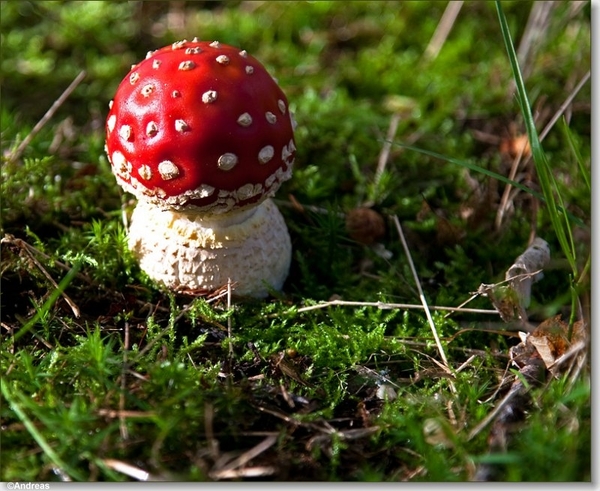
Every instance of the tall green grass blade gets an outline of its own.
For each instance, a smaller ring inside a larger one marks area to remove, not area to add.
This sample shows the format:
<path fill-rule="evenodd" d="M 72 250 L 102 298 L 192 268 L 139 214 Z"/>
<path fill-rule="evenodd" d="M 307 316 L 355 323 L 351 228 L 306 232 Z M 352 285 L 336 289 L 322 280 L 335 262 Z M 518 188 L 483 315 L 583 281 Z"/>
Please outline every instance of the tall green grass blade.
<path fill-rule="evenodd" d="M 586 185 L 587 189 L 591 192 L 591 180 L 589 172 L 587 168 L 585 167 L 581 153 L 575 141 L 571 130 L 563 117 L 560 120 L 560 128 L 569 145 L 569 147 L 573 154 L 577 163 L 582 177 Z"/>
<path fill-rule="evenodd" d="M 19 419 L 43 451 L 54 464 L 62 471 L 66 473 L 71 477 L 79 481 L 85 481 L 84 476 L 64 462 L 60 456 L 55 451 L 38 430 L 36 426 L 23 410 L 21 406 L 16 399 L 22 399 L 25 397 L 15 389 L 14 395 L 2 378 L 0 385 L 2 394 Z"/>
<path fill-rule="evenodd" d="M 496 4 L 501 30 L 511 66 L 517 91 L 517 97 L 521 110 L 529 140 L 536 170 L 551 222 L 562 250 L 573 272 L 573 277 L 577 277 L 577 268 L 574 242 L 568 215 L 561 212 L 560 208 L 564 209 L 560 193 L 538 135 L 523 79 L 505 15 L 502 9 L 501 2 L 497 0 Z"/>
<path fill-rule="evenodd" d="M 503 182 L 528 193 L 543 202 L 547 199 L 541 194 L 533 189 L 524 185 L 519 182 L 511 180 L 505 176 L 467 161 L 457 159 L 428 150 L 399 142 L 394 142 L 393 144 L 409 150 L 413 151 L 457 165 L 465 168 L 488 176 L 499 181 Z M 584 222 L 579 218 L 566 211 L 565 212 L 573 222 L 581 226 L 585 226 Z M 559 211 L 564 211 L 564 208 L 559 207 Z"/>
<path fill-rule="evenodd" d="M 494 179 L 501 181 L 514 187 L 522 190 L 543 201 L 544 200 L 544 196 L 532 189 L 516 181 L 511 180 L 505 176 L 467 161 L 457 159 L 428 150 L 398 142 L 394 142 L 394 144 L 403 148 L 436 158 L 465 168 L 488 176 Z"/>

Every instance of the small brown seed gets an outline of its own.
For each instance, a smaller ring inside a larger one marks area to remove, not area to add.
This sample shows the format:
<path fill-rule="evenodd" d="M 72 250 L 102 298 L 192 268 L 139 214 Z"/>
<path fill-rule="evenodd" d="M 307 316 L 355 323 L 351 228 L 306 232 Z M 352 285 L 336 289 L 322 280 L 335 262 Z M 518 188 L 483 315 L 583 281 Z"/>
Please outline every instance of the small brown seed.
<path fill-rule="evenodd" d="M 358 242 L 367 245 L 373 244 L 381 239 L 385 234 L 385 223 L 383 217 L 377 212 L 369 208 L 363 207 L 357 207 L 346 214 L 346 229 L 350 237 Z"/>

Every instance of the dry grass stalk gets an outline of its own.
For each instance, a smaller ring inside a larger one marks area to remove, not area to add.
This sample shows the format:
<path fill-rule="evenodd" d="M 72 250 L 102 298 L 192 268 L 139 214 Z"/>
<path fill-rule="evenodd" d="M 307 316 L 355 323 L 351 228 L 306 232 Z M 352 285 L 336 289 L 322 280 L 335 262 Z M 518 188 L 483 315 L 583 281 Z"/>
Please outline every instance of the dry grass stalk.
<path fill-rule="evenodd" d="M 495 219 L 495 226 L 496 230 L 500 230 L 505 213 L 509 206 L 512 188 L 512 184 L 507 184 L 504 189 Z M 514 181 L 521 162 L 526 151 L 529 147 L 528 140 L 522 142 L 518 149 L 518 152 L 512 163 L 508 178 L 512 181 Z"/>
<path fill-rule="evenodd" d="M 14 245 L 18 247 L 27 257 L 42 273 L 52 285 L 55 289 L 59 290 L 59 285 L 52 277 L 34 255 L 36 253 L 42 253 L 26 242 L 11 235 L 6 235 L 0 242 Z M 80 318 L 80 309 L 70 297 L 63 291 L 60 293 L 71 309 L 76 318 Z"/>
<path fill-rule="evenodd" d="M 575 97 L 591 77 L 591 71 L 588 70 L 576 86 L 571 92 L 540 133 L 539 136 L 539 141 L 542 142 L 559 119 L 571 105 Z M 521 190 L 516 190 L 511 196 L 512 186 L 508 183 L 504 190 L 500 205 L 497 212 L 495 223 L 496 230 L 499 230 L 507 208 L 509 204 L 519 192 Z M 526 147 L 524 145 L 514 160 L 508 179 L 514 180 L 518 169 L 522 161 L 523 154 Z M 523 161 L 523 166 L 527 165 L 531 158 L 530 152 Z"/>
<path fill-rule="evenodd" d="M 258 444 L 227 463 L 219 466 L 212 470 L 209 474 L 211 478 L 222 478 L 223 474 L 243 467 L 251 461 L 274 445 L 277 441 L 279 435 L 272 435 L 268 436 Z"/>
<path fill-rule="evenodd" d="M 384 143 L 378 159 L 378 164 L 375 175 L 374 181 L 376 188 L 386 168 L 393 141 L 394 140 L 401 117 L 400 113 L 394 113 L 391 118 L 390 122 Z"/>
<path fill-rule="evenodd" d="M 539 136 L 540 142 L 543 141 L 549 132 L 566 110 L 571 104 L 576 96 L 585 84 L 587 83 L 591 76 L 591 72 L 589 69 L 587 72 L 562 104 L 541 132 Z"/>
<path fill-rule="evenodd" d="M 82 70 L 65 90 L 58 99 L 54 102 L 50 108 L 38 122 L 27 136 L 23 140 L 11 155 L 9 156 L 8 161 L 13 162 L 17 160 L 22 154 L 25 149 L 39 132 L 53 116 L 55 113 L 86 76 L 86 72 Z"/>
<path fill-rule="evenodd" d="M 327 308 L 333 306 L 368 307 L 375 307 L 381 309 L 415 309 L 422 310 L 426 308 L 421 304 L 388 303 L 384 302 L 349 301 L 335 299 L 329 301 L 296 309 L 298 313 Z M 466 313 L 489 314 L 498 315 L 498 310 L 440 306 L 428 306 L 429 309 L 433 310 Z M 471 296 L 471 299 L 476 298 Z"/>
<path fill-rule="evenodd" d="M 533 3 L 527 23 L 517 51 L 517 55 L 519 63 L 522 68 L 523 79 L 527 79 L 533 70 L 533 60 L 535 59 L 536 51 L 541 47 L 543 37 L 549 30 L 550 16 L 555 5 L 554 1 L 539 1 Z"/>
<path fill-rule="evenodd" d="M 464 2 L 462 1 L 452 1 L 448 2 L 447 6 L 424 53 L 424 58 L 427 60 L 432 60 L 436 58 L 447 38 L 451 30 L 462 7 Z"/>
<path fill-rule="evenodd" d="M 392 218 L 397 230 L 413 275 L 419 294 L 423 306 L 434 337 L 435 342 L 442 360 L 446 368 L 449 369 L 450 367 L 434 323 L 417 273 L 405 238 L 398 218 L 394 215 Z M 450 386 L 453 392 L 457 392 L 451 380 L 450 382 Z"/>

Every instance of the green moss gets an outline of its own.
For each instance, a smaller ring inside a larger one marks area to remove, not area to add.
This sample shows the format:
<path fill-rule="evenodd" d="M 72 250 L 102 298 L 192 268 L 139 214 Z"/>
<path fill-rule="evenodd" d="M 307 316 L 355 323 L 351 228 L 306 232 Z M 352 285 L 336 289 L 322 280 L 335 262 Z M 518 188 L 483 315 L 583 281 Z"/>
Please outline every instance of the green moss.
<path fill-rule="evenodd" d="M 534 233 L 550 242 L 553 260 L 532 290 L 531 324 L 571 310 L 572 291 L 583 300 L 589 295 L 591 189 L 590 84 L 583 85 L 566 116 L 542 141 L 556 182 L 556 200 L 562 199 L 570 212 L 576 270 L 582 274 L 572 282 L 547 206 L 524 191 L 514 191 L 500 227 L 495 222 L 506 183 L 490 176 L 490 172 L 508 177 L 513 159 L 500 149 L 502 142 L 525 131 L 520 110 L 509 90 L 513 78 L 493 3 L 465 2 L 437 58 L 423 56 L 446 6 L 435 2 L 2 2 L 1 212 L 2 402 L 2 481 L 53 481 L 65 476 L 77 480 L 122 481 L 134 479 L 109 466 L 114 458 L 148 471 L 153 478 L 177 481 L 212 481 L 224 464 L 254 448 L 261 449 L 247 464 L 233 470 L 263 469 L 265 481 L 462 481 L 472 479 L 475 464 L 494 461 L 503 481 L 590 481 L 591 417 L 588 366 L 575 378 L 550 379 L 531 393 L 533 404 L 503 453 L 489 452 L 489 425 L 469 437 L 500 401 L 510 377 L 509 350 L 520 341 L 495 315 L 436 311 L 433 306 L 456 306 L 470 298 L 482 283 L 498 282 Z M 297 120 L 295 174 L 276 195 L 293 241 L 292 268 L 283 290 L 264 300 L 193 297 L 165 291 L 142 272 L 127 247 L 126 220 L 134 202 L 118 188 L 103 150 L 107 106 L 124 74 L 150 50 L 193 36 L 234 44 L 254 54 L 279 80 Z M 590 68 L 590 8 L 556 3 L 524 85 L 540 131 Z M 386 229 L 379 248 L 362 244 L 347 233 L 344 214 L 365 204 L 385 216 Z M 24 149 L 19 159 L 9 158 L 56 99 L 84 68 L 86 78 Z M 534 2 L 502 2 L 513 38 L 521 39 Z M 399 112 L 398 127 L 381 175 L 376 171 L 394 111 Z M 514 179 L 537 191 L 539 184 L 532 164 L 523 164 Z M 451 372 L 444 365 L 421 301 L 427 302 Z M 392 217 L 399 218 L 418 277 L 416 281 Z M 465 307 L 491 309 L 490 299 L 479 295 Z M 357 303 L 322 307 L 317 304 L 331 300 Z"/>

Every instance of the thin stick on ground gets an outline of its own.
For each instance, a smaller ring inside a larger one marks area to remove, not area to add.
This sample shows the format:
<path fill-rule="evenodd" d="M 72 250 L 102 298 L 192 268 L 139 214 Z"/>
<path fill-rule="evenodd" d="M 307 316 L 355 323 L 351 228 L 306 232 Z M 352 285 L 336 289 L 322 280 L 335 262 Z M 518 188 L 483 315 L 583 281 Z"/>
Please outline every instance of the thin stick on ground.
<path fill-rule="evenodd" d="M 333 306 L 375 307 L 383 310 L 400 309 L 416 309 L 423 310 L 424 306 L 420 304 L 389 303 L 383 302 L 349 301 L 337 299 L 295 309 L 298 313 L 327 308 Z M 465 313 L 488 314 L 497 315 L 500 313 L 496 310 L 490 309 L 464 308 L 460 307 L 436 306 L 429 306 L 429 309 L 434 310 Z M 478 294 L 470 298 L 471 301 Z"/>
<path fill-rule="evenodd" d="M 211 477 L 216 480 L 231 479 L 254 478 L 258 478 L 271 475 L 276 473 L 277 469 L 272 466 L 257 466 L 253 467 L 243 467 L 245 468 L 216 471 L 210 474 Z"/>
<path fill-rule="evenodd" d="M 449 364 L 439 337 L 429 308 L 415 267 L 398 218 L 395 214 L 392 218 L 398 233 L 416 284 L 422 304 L 432 331 L 433 336 L 441 358 L 445 366 L 450 369 Z M 456 389 L 450 380 L 450 386 L 453 392 L 456 392 Z"/>
<path fill-rule="evenodd" d="M 9 156 L 8 161 L 13 162 L 17 160 L 22 154 L 27 146 L 30 144 L 33 139 L 52 117 L 55 113 L 86 76 L 86 72 L 82 70 L 55 102 L 38 122 L 27 136 L 23 140 L 11 155 Z"/>
<path fill-rule="evenodd" d="M 326 208 L 312 205 L 308 205 L 298 202 L 293 195 L 289 195 L 289 200 L 282 200 L 273 198 L 273 202 L 279 207 L 283 206 L 284 207 L 291 208 L 302 213 L 309 211 L 316 214 L 327 215 L 333 213 L 338 217 L 344 219 L 346 215 L 342 212 L 336 212 Z"/>

